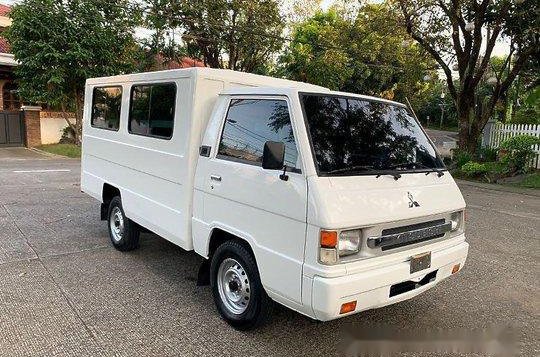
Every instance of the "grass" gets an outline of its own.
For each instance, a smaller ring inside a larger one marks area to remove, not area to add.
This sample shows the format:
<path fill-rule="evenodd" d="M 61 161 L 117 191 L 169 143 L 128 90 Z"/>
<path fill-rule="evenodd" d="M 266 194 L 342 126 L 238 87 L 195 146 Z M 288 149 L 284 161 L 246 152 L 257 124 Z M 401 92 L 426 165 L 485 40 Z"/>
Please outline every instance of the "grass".
<path fill-rule="evenodd" d="M 48 145 L 43 145 L 38 147 L 38 149 L 46 152 L 54 154 L 68 157 L 73 158 L 81 158 L 81 147 L 74 144 L 50 144 Z"/>
<path fill-rule="evenodd" d="M 527 188 L 540 189 L 540 173 L 538 170 L 537 172 L 530 174 L 526 175 L 522 181 L 515 183 L 513 183 L 510 185 L 524 188 Z"/>

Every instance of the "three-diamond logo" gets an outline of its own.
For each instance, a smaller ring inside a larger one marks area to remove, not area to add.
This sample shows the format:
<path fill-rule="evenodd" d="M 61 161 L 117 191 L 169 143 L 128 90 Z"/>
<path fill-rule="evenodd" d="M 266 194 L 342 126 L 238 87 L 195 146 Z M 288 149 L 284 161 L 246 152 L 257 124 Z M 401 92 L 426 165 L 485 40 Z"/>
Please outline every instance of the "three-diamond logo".
<path fill-rule="evenodd" d="M 408 193 L 408 198 L 410 202 L 409 203 L 409 208 L 418 207 L 421 205 L 416 201 L 415 201 L 413 196 L 409 191 Z"/>

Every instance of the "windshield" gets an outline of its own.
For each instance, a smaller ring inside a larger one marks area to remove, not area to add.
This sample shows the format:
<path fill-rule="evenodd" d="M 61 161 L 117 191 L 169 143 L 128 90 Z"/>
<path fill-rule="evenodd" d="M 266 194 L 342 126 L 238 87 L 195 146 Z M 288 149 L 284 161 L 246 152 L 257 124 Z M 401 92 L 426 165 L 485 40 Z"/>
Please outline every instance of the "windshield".
<path fill-rule="evenodd" d="M 319 175 L 374 174 L 378 172 L 391 171 L 409 172 L 426 171 L 445 168 L 436 152 L 417 122 L 403 106 L 351 97 L 325 95 L 321 94 L 301 94 L 301 100 L 306 118 Z"/>

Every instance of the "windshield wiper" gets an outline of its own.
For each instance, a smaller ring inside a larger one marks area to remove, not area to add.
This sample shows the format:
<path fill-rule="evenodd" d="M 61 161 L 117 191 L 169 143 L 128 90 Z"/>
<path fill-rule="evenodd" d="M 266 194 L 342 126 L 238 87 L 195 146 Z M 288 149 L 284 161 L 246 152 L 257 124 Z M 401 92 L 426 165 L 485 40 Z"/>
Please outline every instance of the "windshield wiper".
<path fill-rule="evenodd" d="M 333 170 L 326 172 L 326 174 L 330 174 L 343 173 L 350 172 L 350 173 L 366 171 L 377 171 L 370 165 L 360 165 L 358 166 L 353 166 L 339 169 Z"/>
<path fill-rule="evenodd" d="M 422 163 L 418 162 L 405 162 L 407 163 L 402 163 L 390 166 L 389 169 L 408 168 L 412 167 L 417 168 L 415 167 L 431 170 L 425 173 L 428 175 L 433 172 L 436 172 L 438 177 L 440 177 L 444 175 L 443 171 L 439 169 L 430 167 Z"/>
<path fill-rule="evenodd" d="M 377 170 L 372 167 L 374 166 L 368 165 L 363 165 L 359 166 L 353 166 L 345 168 L 333 170 L 326 172 L 326 174 L 349 173 L 368 171 L 369 172 L 377 172 L 376 178 L 378 178 L 382 176 L 383 175 L 388 175 L 392 176 L 394 180 L 398 180 L 402 175 L 396 172 L 382 172 L 381 174 L 381 170 Z"/>

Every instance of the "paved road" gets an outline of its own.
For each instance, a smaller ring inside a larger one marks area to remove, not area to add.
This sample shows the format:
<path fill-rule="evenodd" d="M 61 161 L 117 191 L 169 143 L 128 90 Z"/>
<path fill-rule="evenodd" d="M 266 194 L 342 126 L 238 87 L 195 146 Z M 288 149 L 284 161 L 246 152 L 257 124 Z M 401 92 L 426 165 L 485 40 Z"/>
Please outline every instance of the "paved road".
<path fill-rule="evenodd" d="M 451 156 L 451 149 L 457 147 L 458 133 L 449 131 L 445 131 L 432 129 L 425 129 L 427 134 L 434 143 L 437 148 L 439 152 L 443 156 Z"/>
<path fill-rule="evenodd" d="M 284 356 L 339 355 L 342 350 L 343 331 L 357 331 L 383 325 L 403 331 L 415 329 L 431 331 L 438 329 L 461 329 L 466 331 L 497 326 L 513 326 L 518 335 L 522 356 L 538 356 L 540 352 L 538 328 L 540 319 L 540 294 L 538 280 L 540 269 L 540 197 L 483 189 L 466 185 L 461 188 L 469 205 L 467 231 L 471 247 L 468 263 L 461 273 L 412 300 L 327 323 L 317 323 L 284 308 L 279 308 L 271 324 L 256 332 L 242 333 L 232 330 L 217 316 L 208 287 L 196 287 L 194 282 L 200 260 L 195 254 L 186 252 L 151 234 L 144 234 L 141 249 L 130 253 L 116 252 L 109 244 L 105 224 L 99 220 L 98 203 L 80 193 L 78 181 L 80 166 L 78 160 L 52 159 L 23 151 L 8 154 L 0 148 L 0 355 L 5 356 L 172 356 L 210 355 L 237 356 L 259 355 Z"/>

